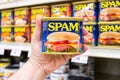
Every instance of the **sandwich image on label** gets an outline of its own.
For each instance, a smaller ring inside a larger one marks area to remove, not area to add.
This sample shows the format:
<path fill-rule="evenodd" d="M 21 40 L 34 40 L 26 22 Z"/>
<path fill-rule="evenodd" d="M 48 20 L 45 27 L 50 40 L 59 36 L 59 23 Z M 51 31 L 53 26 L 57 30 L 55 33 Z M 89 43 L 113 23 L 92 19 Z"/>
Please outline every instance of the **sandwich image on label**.
<path fill-rule="evenodd" d="M 100 15 L 100 20 L 105 21 L 114 21 L 118 20 L 116 21 L 120 20 L 120 8 L 104 8 L 106 9 L 102 9 Z"/>
<path fill-rule="evenodd" d="M 104 32 L 100 34 L 100 43 L 104 45 L 115 45 L 120 44 L 120 33 L 118 32 Z"/>
<path fill-rule="evenodd" d="M 47 38 L 47 40 L 48 40 L 45 44 L 47 48 L 47 51 L 50 52 L 74 52 L 78 51 L 79 48 L 77 48 L 77 45 L 79 45 L 79 41 L 80 37 L 78 34 L 70 32 L 54 32 L 50 34 L 49 34 Z"/>

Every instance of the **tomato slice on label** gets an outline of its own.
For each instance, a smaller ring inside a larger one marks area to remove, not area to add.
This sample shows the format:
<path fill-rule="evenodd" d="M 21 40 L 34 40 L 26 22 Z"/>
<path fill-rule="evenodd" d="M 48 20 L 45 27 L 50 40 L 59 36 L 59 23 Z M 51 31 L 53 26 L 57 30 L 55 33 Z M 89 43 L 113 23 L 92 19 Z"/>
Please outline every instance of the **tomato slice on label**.
<path fill-rule="evenodd" d="M 46 43 L 51 44 L 69 44 L 68 40 L 64 40 L 60 41 L 49 41 Z"/>

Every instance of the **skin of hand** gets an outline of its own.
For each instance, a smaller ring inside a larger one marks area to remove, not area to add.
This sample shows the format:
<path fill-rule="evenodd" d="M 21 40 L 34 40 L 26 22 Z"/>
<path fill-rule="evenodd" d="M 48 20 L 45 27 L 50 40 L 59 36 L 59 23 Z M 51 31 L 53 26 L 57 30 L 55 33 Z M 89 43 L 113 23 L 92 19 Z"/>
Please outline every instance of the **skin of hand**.
<path fill-rule="evenodd" d="M 77 56 L 75 55 L 54 55 L 42 54 L 41 50 L 42 42 L 40 37 L 41 35 L 42 24 L 41 17 L 39 16 L 37 16 L 36 22 L 36 26 L 33 36 L 31 43 L 31 48 L 32 54 L 30 58 L 24 66 L 19 70 L 11 77 L 7 80 L 44 80 L 48 74 L 60 67 L 60 66 L 64 64 L 71 58 Z M 83 35 L 89 34 L 88 33 L 88 31 L 87 30 L 83 28 Z M 87 43 L 88 40 L 84 37 L 84 43 Z M 84 52 L 88 49 L 86 48 L 88 47 L 84 46 Z M 80 47 L 81 49 L 81 44 Z"/>

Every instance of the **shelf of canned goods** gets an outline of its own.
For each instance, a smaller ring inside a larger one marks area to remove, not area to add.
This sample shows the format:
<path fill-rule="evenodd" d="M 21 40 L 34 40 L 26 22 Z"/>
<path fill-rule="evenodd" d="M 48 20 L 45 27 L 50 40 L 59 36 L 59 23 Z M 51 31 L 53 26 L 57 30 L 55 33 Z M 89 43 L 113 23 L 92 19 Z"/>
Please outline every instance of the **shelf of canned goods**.
<path fill-rule="evenodd" d="M 5 9 L 17 7 L 20 7 L 33 5 L 37 5 L 51 3 L 59 2 L 63 1 L 61 2 L 66 1 L 70 1 L 68 0 L 14 0 L 16 1 L 12 1 L 8 3 L 9 2 L 4 3 L 6 2 L 2 3 L 0 3 L 0 9 Z"/>

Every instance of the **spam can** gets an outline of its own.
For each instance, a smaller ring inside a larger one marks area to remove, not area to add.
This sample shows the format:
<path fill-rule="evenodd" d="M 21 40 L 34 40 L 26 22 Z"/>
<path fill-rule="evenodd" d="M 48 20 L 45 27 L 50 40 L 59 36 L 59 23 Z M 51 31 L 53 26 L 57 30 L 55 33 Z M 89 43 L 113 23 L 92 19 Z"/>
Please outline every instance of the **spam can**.
<path fill-rule="evenodd" d="M 84 36 L 88 39 L 88 42 L 85 44 L 89 47 L 94 46 L 98 46 L 99 44 L 99 36 L 100 30 L 99 25 L 95 23 L 96 22 L 90 23 L 84 22 L 83 27 L 84 28 L 88 31 L 88 34 Z"/>
<path fill-rule="evenodd" d="M 39 15 L 42 17 L 50 17 L 50 7 L 48 6 L 37 6 L 35 7 L 31 7 L 31 25 L 34 26 L 36 22 L 36 16 Z"/>
<path fill-rule="evenodd" d="M 11 27 L 1 27 L 1 32 L 0 30 L 1 34 L 1 41 L 4 42 L 12 42 L 13 40 L 13 33 L 14 35 L 13 28 Z"/>
<path fill-rule="evenodd" d="M 80 49 L 80 45 L 84 44 L 83 43 L 82 25 L 82 22 L 80 18 L 43 18 L 42 21 L 42 53 L 45 54 L 80 54 L 82 51 L 82 46 Z"/>
<path fill-rule="evenodd" d="M 71 3 L 73 4 L 72 11 L 72 16 L 74 17 L 78 17 L 82 18 L 84 22 L 98 22 L 99 6 L 99 4 L 96 0 L 93 0 L 89 1 L 81 1 L 77 2 L 79 1 Z"/>
<path fill-rule="evenodd" d="M 1 27 L 13 27 L 14 14 L 13 10 L 5 10 L 1 11 Z"/>
<path fill-rule="evenodd" d="M 120 22 L 115 23 L 113 24 L 114 23 L 110 24 L 112 23 L 100 24 L 99 23 L 100 31 L 100 35 L 99 39 L 100 47 L 104 47 L 108 48 L 106 47 L 111 48 L 120 48 Z"/>
<path fill-rule="evenodd" d="M 27 28 L 29 24 L 30 26 L 30 16 L 31 12 L 30 14 L 30 8 L 28 7 L 24 8 L 19 8 L 14 10 L 14 16 L 15 14 L 14 21 L 14 26 L 16 27 L 17 26 L 18 27 L 27 26 Z"/>
<path fill-rule="evenodd" d="M 69 4 L 60 4 L 51 6 L 51 17 L 71 17 L 71 4 L 67 3 Z"/>
<path fill-rule="evenodd" d="M 108 22 L 115 21 L 120 21 L 120 0 L 99 0 L 100 2 L 100 22 L 107 22 L 110 21 Z"/>
<path fill-rule="evenodd" d="M 14 27 L 14 42 L 22 43 L 26 43 L 30 42 L 30 27 Z"/>

